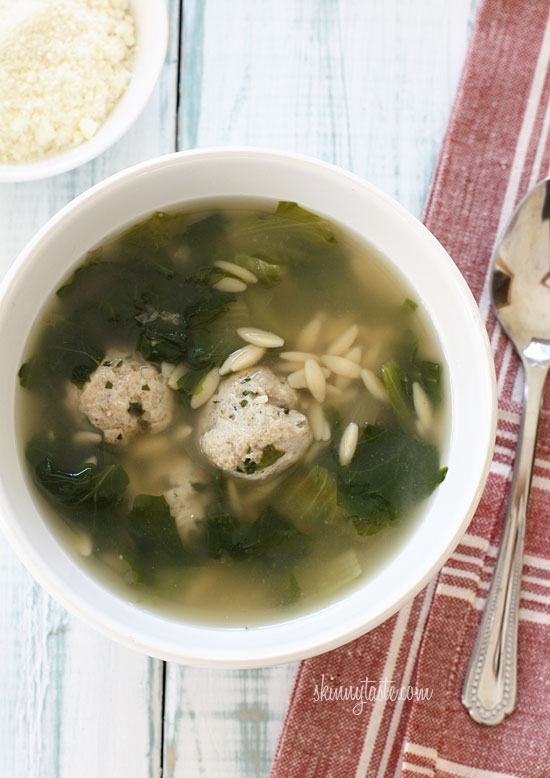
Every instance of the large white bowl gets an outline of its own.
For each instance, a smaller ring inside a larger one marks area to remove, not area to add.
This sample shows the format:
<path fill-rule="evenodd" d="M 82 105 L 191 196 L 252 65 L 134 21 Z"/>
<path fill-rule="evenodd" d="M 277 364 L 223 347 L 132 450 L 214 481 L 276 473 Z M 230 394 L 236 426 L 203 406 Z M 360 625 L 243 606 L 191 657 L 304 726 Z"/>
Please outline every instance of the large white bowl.
<path fill-rule="evenodd" d="M 40 179 L 59 174 L 77 167 L 96 157 L 117 141 L 132 125 L 144 109 L 159 78 L 167 50 L 168 38 L 168 21 L 166 0 L 129 0 L 131 13 L 134 17 L 136 25 L 136 47 L 132 70 L 132 78 L 126 91 L 93 138 L 75 147 L 57 154 L 53 154 L 39 160 L 26 163 L 0 164 L 0 182 L 20 182 Z"/>
<path fill-rule="evenodd" d="M 132 168 L 110 178 L 81 195 L 50 220 L 18 258 L 0 289 L 0 362 L 4 376 L 0 386 L 0 511 L 3 528 L 18 554 L 39 582 L 69 609 L 112 638 L 152 656 L 188 664 L 245 667 L 264 666 L 317 654 L 344 643 L 379 625 L 422 588 L 446 560 L 466 528 L 477 505 L 490 465 L 495 430 L 496 400 L 493 362 L 483 324 L 469 289 L 450 257 L 423 225 L 399 205 L 361 179 L 334 166 L 310 158 L 258 149 L 208 149 L 169 155 Z M 129 603 L 86 573 L 58 542 L 28 489 L 14 417 L 17 384 L 16 375 L 33 322 L 47 297 L 54 292 L 71 267 L 102 238 L 156 209 L 206 198 L 247 195 L 262 198 L 293 200 L 354 230 L 380 248 L 409 280 L 438 331 L 450 385 L 451 427 L 444 463 L 450 468 L 447 477 L 428 502 L 424 514 L 399 550 L 371 579 L 339 601 L 314 613 L 271 626 L 245 628 L 217 628 L 183 623 Z"/>

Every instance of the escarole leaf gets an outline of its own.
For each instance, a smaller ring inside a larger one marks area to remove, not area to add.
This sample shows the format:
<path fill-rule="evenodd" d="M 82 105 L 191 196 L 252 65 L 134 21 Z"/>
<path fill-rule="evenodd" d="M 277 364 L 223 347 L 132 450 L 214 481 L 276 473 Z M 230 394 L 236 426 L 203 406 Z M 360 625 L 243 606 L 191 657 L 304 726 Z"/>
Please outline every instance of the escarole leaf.
<path fill-rule="evenodd" d="M 418 338 L 409 328 L 394 346 L 394 358 L 381 366 L 382 375 L 394 413 L 401 427 L 406 430 L 411 430 L 416 416 L 414 408 L 412 386 L 416 382 L 423 388 L 434 407 L 441 401 L 441 369 L 439 363 L 418 359 Z"/>
<path fill-rule="evenodd" d="M 309 538 L 285 517 L 273 508 L 268 505 L 252 525 L 250 537 L 245 547 L 248 556 L 258 557 L 271 567 L 283 567 L 294 564 L 306 554 L 309 549 Z"/>
<path fill-rule="evenodd" d="M 188 364 L 196 368 L 201 369 L 219 365 L 223 362 L 230 352 L 242 346 L 242 342 L 237 333 L 237 328 L 249 324 L 250 316 L 246 303 L 242 299 L 237 299 L 232 295 L 209 290 L 214 293 L 211 298 L 203 300 L 203 304 L 199 311 L 196 307 L 191 314 L 187 313 L 190 324 L 187 357 Z"/>
<path fill-rule="evenodd" d="M 274 213 L 260 212 L 238 216 L 227 226 L 226 237 L 236 255 L 246 255 L 264 260 L 271 264 L 282 265 L 307 263 L 311 262 L 315 251 L 322 251 L 333 247 L 337 242 L 330 224 L 321 217 L 302 208 L 295 203 L 281 201 Z"/>
<path fill-rule="evenodd" d="M 318 215 L 308 211 L 294 202 L 288 201 L 280 201 L 275 214 L 279 219 L 279 224 L 283 223 L 285 219 L 289 219 L 296 225 L 300 225 L 310 241 L 326 243 L 334 243 L 336 240 L 331 224 L 327 221 Z"/>
<path fill-rule="evenodd" d="M 246 555 L 243 544 L 244 540 L 244 527 L 232 517 L 228 511 L 210 510 L 206 517 L 206 542 L 207 552 L 210 557 L 226 562 L 232 560 L 241 559 Z"/>
<path fill-rule="evenodd" d="M 89 380 L 91 374 L 100 364 L 104 355 L 103 349 L 94 343 L 93 337 L 85 328 L 80 326 L 75 322 L 66 320 L 46 328 L 41 346 L 31 363 L 28 369 L 23 371 L 23 376 L 29 386 L 34 382 L 33 373 L 39 371 L 44 373 L 50 381 L 55 381 L 59 376 L 67 378 L 80 387 Z"/>
<path fill-rule="evenodd" d="M 372 425 L 367 425 L 360 436 L 354 457 L 348 466 L 340 469 L 338 481 L 338 503 L 343 508 L 359 534 L 365 535 L 372 534 L 401 518 L 407 508 L 428 496 L 445 477 L 446 469 L 440 469 L 438 448 L 414 436 L 399 430 L 385 430 Z"/>
<path fill-rule="evenodd" d="M 283 604 L 289 605 L 299 600 L 302 594 L 301 588 L 296 576 L 290 567 L 286 565 L 287 581 L 287 585 L 286 590 L 283 595 Z"/>
<path fill-rule="evenodd" d="M 71 472 L 57 467 L 51 457 L 47 457 L 36 465 L 35 471 L 38 482 L 49 494 L 54 500 L 67 506 L 94 506 L 100 508 L 115 508 L 122 499 L 129 480 L 124 468 L 119 464 L 114 464 L 99 466 L 92 464 L 87 464 L 77 471 Z"/>
<path fill-rule="evenodd" d="M 154 322 L 144 325 L 137 339 L 137 349 L 147 361 L 175 363 L 184 359 L 187 349 L 187 332 L 185 328 L 168 320 L 157 318 Z"/>
<path fill-rule="evenodd" d="M 227 219 L 222 213 L 217 211 L 189 225 L 185 231 L 184 238 L 191 251 L 191 257 L 193 264 L 209 264 L 212 258 L 216 253 L 217 246 L 223 241 Z"/>
<path fill-rule="evenodd" d="M 256 559 L 271 567 L 283 568 L 287 565 L 292 565 L 306 554 L 309 547 L 309 539 L 285 517 L 273 508 L 267 506 L 253 524 L 236 520 L 226 511 L 210 511 L 206 518 L 206 536 L 208 555 L 225 562 L 249 559 Z"/>
<path fill-rule="evenodd" d="M 280 282 L 283 277 L 283 270 L 279 264 L 275 264 L 251 255 L 243 254 L 237 254 L 233 259 L 234 263 L 252 272 L 257 278 L 260 284 L 267 286 L 271 286 Z"/>
<path fill-rule="evenodd" d="M 385 385 L 392 408 L 399 423 L 402 428 L 406 429 L 410 427 L 414 418 L 415 413 L 412 397 L 412 385 L 408 380 L 406 375 L 401 367 L 395 363 L 384 363 L 381 368 L 382 377 Z"/>
<path fill-rule="evenodd" d="M 199 392 L 204 381 L 211 368 L 207 367 L 203 369 L 190 369 L 179 378 L 177 382 L 177 386 L 180 398 L 186 406 L 189 404 L 193 395 Z"/>
<path fill-rule="evenodd" d="M 317 465 L 310 469 L 298 471 L 289 479 L 280 499 L 280 505 L 282 510 L 293 515 L 296 526 L 302 531 L 308 533 L 313 531 L 321 525 L 326 524 L 332 524 L 342 513 L 337 504 L 337 486 L 335 477 L 324 467 Z"/>
<path fill-rule="evenodd" d="M 128 533 L 134 542 L 139 552 L 148 558 L 149 564 L 175 564 L 190 563 L 195 560 L 194 555 L 185 548 L 182 542 L 167 502 L 164 496 L 154 496 L 141 494 L 135 497 L 133 505 L 126 519 Z"/>

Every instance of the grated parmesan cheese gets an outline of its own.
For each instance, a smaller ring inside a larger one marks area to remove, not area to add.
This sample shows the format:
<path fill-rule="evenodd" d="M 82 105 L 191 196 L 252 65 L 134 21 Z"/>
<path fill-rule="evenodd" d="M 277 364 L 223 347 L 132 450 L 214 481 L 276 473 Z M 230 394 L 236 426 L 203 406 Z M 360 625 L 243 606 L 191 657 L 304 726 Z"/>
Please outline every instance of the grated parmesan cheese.
<path fill-rule="evenodd" d="M 135 22 L 128 8 L 128 0 L 0 0 L 0 162 L 7 163 L 33 161 L 81 144 L 94 136 L 126 89 L 132 76 L 130 71 L 135 43 Z"/>

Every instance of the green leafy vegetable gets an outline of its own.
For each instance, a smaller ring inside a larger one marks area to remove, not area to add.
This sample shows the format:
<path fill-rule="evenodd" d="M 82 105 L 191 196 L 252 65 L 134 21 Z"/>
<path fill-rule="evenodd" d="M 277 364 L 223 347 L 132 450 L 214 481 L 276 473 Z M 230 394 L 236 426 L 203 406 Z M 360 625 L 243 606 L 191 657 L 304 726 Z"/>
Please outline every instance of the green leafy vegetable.
<path fill-rule="evenodd" d="M 371 534 L 401 518 L 406 508 L 428 496 L 445 477 L 446 469 L 440 469 L 438 450 L 435 446 L 399 430 L 384 430 L 368 424 L 363 430 L 358 442 L 355 454 L 350 464 L 340 471 L 338 482 L 338 504 L 343 507 L 348 518 L 352 520 L 359 534 Z"/>
<path fill-rule="evenodd" d="M 89 333 L 74 323 L 63 322 L 55 326 L 46 342 L 44 357 L 48 362 L 49 370 L 64 374 L 76 385 L 81 386 L 88 381 L 92 372 L 100 365 L 104 355 L 103 350 L 93 344 Z"/>
<path fill-rule="evenodd" d="M 337 487 L 335 477 L 324 467 L 317 465 L 308 470 L 303 469 L 297 472 L 289 479 L 280 498 L 281 510 L 293 514 L 296 526 L 305 533 L 313 532 L 322 525 L 332 525 L 342 513 L 337 504 Z"/>
<path fill-rule="evenodd" d="M 188 227 L 185 232 L 184 237 L 191 250 L 191 257 L 194 264 L 209 264 L 212 258 L 216 253 L 216 249 L 219 244 L 224 238 L 227 221 L 225 216 L 221 212 L 216 212 L 208 216 L 195 222 Z"/>
<path fill-rule="evenodd" d="M 28 360 L 28 361 L 22 364 L 18 372 L 18 376 L 19 380 L 21 386 L 25 388 L 30 388 L 31 381 L 32 367 L 32 360 Z"/>
<path fill-rule="evenodd" d="M 226 562 L 248 559 L 256 559 L 271 567 L 282 567 L 293 564 L 306 554 L 309 546 L 308 538 L 283 516 L 271 507 L 266 507 L 253 524 L 238 521 L 227 512 L 222 511 L 216 512 L 210 511 L 206 518 L 206 532 L 208 555 Z"/>
<path fill-rule="evenodd" d="M 245 254 L 237 254 L 233 260 L 236 264 L 252 272 L 258 279 L 259 283 L 268 286 L 272 286 L 280 282 L 283 277 L 283 272 L 281 266 L 256 257 Z"/>
<path fill-rule="evenodd" d="M 68 506 L 80 506 L 84 505 L 105 508 L 113 508 L 119 504 L 122 499 L 129 480 L 124 468 L 119 464 L 111 464 L 100 467 L 93 464 L 87 464 L 79 471 L 71 472 L 58 468 L 51 458 L 47 457 L 37 464 L 35 471 L 38 482 L 49 494 L 56 501 Z"/>
<path fill-rule="evenodd" d="M 248 458 L 243 461 L 243 467 L 238 467 L 236 471 L 249 475 L 263 470 L 275 463 L 280 458 L 285 455 L 285 451 L 278 449 L 271 444 L 268 444 L 263 450 L 261 460 L 258 462 Z"/>
<path fill-rule="evenodd" d="M 218 310 L 213 308 L 195 315 L 190 319 L 189 346 L 187 353 L 187 360 L 190 365 L 198 369 L 217 367 L 224 361 L 228 354 L 242 346 L 242 341 L 237 334 L 238 327 L 248 324 L 250 318 L 247 306 L 242 298 L 238 300 L 224 293 L 222 301 L 224 306 Z M 216 314 L 215 320 L 211 320 L 206 317 L 215 310 Z"/>
<path fill-rule="evenodd" d="M 404 429 L 410 428 L 414 417 L 414 407 L 412 397 L 412 385 L 401 367 L 394 363 L 384 363 L 381 368 L 382 377 L 394 412 L 401 427 Z"/>
<path fill-rule="evenodd" d="M 277 449 L 276 447 L 269 443 L 263 450 L 262 456 L 260 461 L 258 464 L 257 470 L 260 471 L 265 469 L 273 464 L 286 453 L 284 450 Z"/>
<path fill-rule="evenodd" d="M 286 570 L 288 578 L 287 587 L 287 591 L 285 599 L 285 604 L 291 604 L 295 602 L 300 598 L 302 593 L 301 588 L 297 579 L 293 571 L 287 565 Z"/>
<path fill-rule="evenodd" d="M 285 517 L 273 508 L 268 505 L 252 525 L 250 536 L 245 546 L 247 555 L 261 559 L 271 567 L 281 568 L 295 563 L 305 556 L 309 549 L 309 538 Z"/>
<path fill-rule="evenodd" d="M 160 319 L 156 319 L 153 323 L 143 326 L 138 336 L 136 348 L 147 361 L 175 363 L 184 359 L 187 349 L 188 332 L 183 325 L 176 325 L 172 322 Z"/>
<path fill-rule="evenodd" d="M 318 258 L 319 253 L 334 249 L 336 239 L 331 225 L 321 217 L 302 208 L 295 203 L 281 201 L 274 213 L 259 212 L 236 217 L 227 227 L 226 236 L 229 243 L 234 250 L 236 258 L 246 256 L 260 259 L 272 265 L 310 264 L 313 258 Z M 256 271 L 250 266 L 251 272 Z"/>
<path fill-rule="evenodd" d="M 140 553 L 148 559 L 149 565 L 197 563 L 196 557 L 184 547 L 169 508 L 168 504 L 163 496 L 142 495 L 136 497 L 126 520 L 128 532 Z"/>
<path fill-rule="evenodd" d="M 406 430 L 411 430 L 415 417 L 415 413 L 412 392 L 413 383 L 417 382 L 424 390 L 433 404 L 437 405 L 441 397 L 440 372 L 440 364 L 429 361 L 419 359 L 417 354 L 418 346 L 418 338 L 409 328 L 395 346 L 395 359 L 382 365 L 381 372 L 393 410 L 401 427 Z"/>
<path fill-rule="evenodd" d="M 206 517 L 206 538 L 207 552 L 209 556 L 225 562 L 244 558 L 247 554 L 244 546 L 246 539 L 247 527 L 233 518 L 229 512 L 210 510 Z"/>
<path fill-rule="evenodd" d="M 406 298 L 403 304 L 403 308 L 406 313 L 412 313 L 416 311 L 418 307 L 418 303 L 417 303 L 413 300 L 409 298 Z"/>
<path fill-rule="evenodd" d="M 203 382 L 211 368 L 209 366 L 202 369 L 192 369 L 182 375 L 178 380 L 177 385 L 180 396 L 184 403 L 188 405 L 193 395 L 200 391 Z"/>

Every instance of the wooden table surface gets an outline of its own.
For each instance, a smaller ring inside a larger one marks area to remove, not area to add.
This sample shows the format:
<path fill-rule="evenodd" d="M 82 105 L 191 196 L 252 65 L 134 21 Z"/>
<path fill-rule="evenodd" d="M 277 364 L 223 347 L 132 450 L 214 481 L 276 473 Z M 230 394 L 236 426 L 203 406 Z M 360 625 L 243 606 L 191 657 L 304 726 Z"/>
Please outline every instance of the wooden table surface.
<path fill-rule="evenodd" d="M 5 272 L 29 238 L 56 211 L 92 184 L 134 163 L 178 149 L 218 145 L 257 145 L 301 152 L 328 160 L 365 177 L 420 216 L 456 89 L 476 11 L 476 0 L 170 0 L 171 34 L 169 52 L 158 87 L 139 121 L 112 149 L 78 170 L 36 183 L 0 185 L 0 272 Z M 218 778 L 267 776 L 293 683 L 295 665 L 248 671 L 196 669 L 165 663 L 139 655 L 104 638 L 56 604 L 28 574 L 0 534 L 0 778 Z"/>

